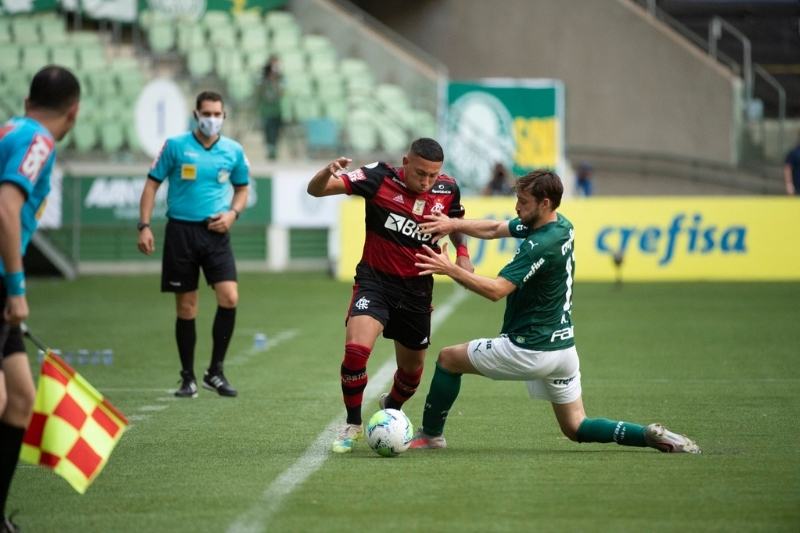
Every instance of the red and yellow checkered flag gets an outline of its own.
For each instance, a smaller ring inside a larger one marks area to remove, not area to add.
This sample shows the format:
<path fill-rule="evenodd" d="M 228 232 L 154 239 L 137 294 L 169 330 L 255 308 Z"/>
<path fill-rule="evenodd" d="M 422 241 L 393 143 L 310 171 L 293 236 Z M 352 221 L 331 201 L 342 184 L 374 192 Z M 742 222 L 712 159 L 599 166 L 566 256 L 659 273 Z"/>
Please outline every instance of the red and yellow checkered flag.
<path fill-rule="evenodd" d="M 24 436 L 20 459 L 26 462 L 51 468 L 70 483 L 75 490 L 83 494 L 105 465 L 128 424 L 127 418 L 112 405 L 87 381 L 52 351 L 47 350 L 41 370 L 32 420 Z"/>

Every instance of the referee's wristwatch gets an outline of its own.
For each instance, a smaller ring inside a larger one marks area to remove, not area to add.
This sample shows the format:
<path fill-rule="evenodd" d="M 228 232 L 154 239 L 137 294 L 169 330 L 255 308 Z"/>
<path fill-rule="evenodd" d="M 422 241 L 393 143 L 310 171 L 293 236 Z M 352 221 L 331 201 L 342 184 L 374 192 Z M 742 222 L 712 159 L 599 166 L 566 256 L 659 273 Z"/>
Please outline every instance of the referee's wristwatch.
<path fill-rule="evenodd" d="M 150 226 L 150 224 L 145 222 L 139 221 L 136 226 L 138 231 L 141 232 L 143 229 L 151 227 Z"/>

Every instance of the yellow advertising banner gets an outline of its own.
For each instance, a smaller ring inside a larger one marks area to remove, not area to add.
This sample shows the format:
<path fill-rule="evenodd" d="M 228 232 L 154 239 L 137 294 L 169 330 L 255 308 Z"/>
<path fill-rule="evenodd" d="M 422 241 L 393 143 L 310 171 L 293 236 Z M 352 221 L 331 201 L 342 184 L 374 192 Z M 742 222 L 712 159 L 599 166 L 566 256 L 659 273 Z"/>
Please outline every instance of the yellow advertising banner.
<path fill-rule="evenodd" d="M 564 201 L 558 210 L 573 222 L 576 232 L 576 280 L 581 281 L 613 281 L 619 273 L 627 281 L 768 280 L 800 280 L 800 201 L 787 197 L 606 197 L 602 198 L 581 198 Z M 339 279 L 351 280 L 362 251 L 364 234 L 364 207 L 361 198 L 342 203 L 340 215 L 340 255 L 337 272 Z M 469 238 L 468 246 L 478 274 L 493 277 L 512 259 L 519 241 L 513 238 L 485 241 Z M 468 197 L 463 199 L 468 218 L 510 219 L 516 216 L 514 197 L 496 198 Z M 618 268 L 614 261 L 615 254 L 623 260 Z"/>

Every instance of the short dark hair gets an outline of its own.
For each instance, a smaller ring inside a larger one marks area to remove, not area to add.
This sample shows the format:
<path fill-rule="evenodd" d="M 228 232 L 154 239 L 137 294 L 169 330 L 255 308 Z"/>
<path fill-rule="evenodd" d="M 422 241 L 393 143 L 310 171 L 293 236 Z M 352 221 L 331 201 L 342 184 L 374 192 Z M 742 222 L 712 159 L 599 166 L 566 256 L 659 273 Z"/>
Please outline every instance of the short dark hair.
<path fill-rule="evenodd" d="M 224 108 L 224 102 L 222 97 L 219 93 L 212 91 L 203 91 L 197 95 L 196 101 L 196 105 L 195 109 L 198 110 L 200 109 L 202 102 L 207 101 L 221 102 Z"/>
<path fill-rule="evenodd" d="M 27 99 L 30 106 L 39 109 L 46 109 L 63 112 L 80 99 L 80 83 L 74 74 L 66 68 L 56 65 L 48 65 L 38 71 L 34 76 L 31 82 Z"/>
<path fill-rule="evenodd" d="M 429 138 L 420 138 L 412 142 L 409 152 L 414 154 L 428 161 L 435 162 L 442 162 L 444 159 L 444 155 L 442 147 L 436 140 Z"/>
<path fill-rule="evenodd" d="M 559 207 L 563 193 L 563 185 L 558 175 L 554 172 L 547 170 L 537 170 L 529 173 L 518 180 L 515 187 L 517 192 L 523 191 L 528 193 L 535 197 L 540 202 L 545 198 L 549 198 L 554 210 Z"/>

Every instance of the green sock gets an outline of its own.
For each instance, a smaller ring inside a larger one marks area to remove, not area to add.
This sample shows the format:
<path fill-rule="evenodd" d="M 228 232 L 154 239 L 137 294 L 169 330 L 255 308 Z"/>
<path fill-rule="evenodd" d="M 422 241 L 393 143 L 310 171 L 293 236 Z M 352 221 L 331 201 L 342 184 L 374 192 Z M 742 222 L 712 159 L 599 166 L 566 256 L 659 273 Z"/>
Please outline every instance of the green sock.
<path fill-rule="evenodd" d="M 645 439 L 645 427 L 637 424 L 600 418 L 585 418 L 579 427 L 577 433 L 578 442 L 616 442 L 621 445 L 642 447 L 646 446 Z"/>
<path fill-rule="evenodd" d="M 442 434 L 444 426 L 448 413 L 459 393 L 461 381 L 461 374 L 456 374 L 442 368 L 437 363 L 433 378 L 424 408 L 422 429 L 424 433 L 431 436 L 438 436 Z"/>

